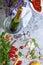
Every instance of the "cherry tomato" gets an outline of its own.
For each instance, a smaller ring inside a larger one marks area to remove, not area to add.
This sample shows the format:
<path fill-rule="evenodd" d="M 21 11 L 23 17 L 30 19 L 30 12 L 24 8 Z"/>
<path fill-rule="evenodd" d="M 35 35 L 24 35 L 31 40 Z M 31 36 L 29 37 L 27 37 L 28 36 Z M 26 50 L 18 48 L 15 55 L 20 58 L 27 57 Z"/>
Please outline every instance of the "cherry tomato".
<path fill-rule="evenodd" d="M 10 51 L 10 54 L 16 54 L 15 50 L 11 50 L 13 51 Z"/>
<path fill-rule="evenodd" d="M 12 50 L 15 50 L 15 46 L 12 46 Z"/>
<path fill-rule="evenodd" d="M 22 61 L 18 61 L 17 65 L 21 65 L 22 63 Z"/>
<path fill-rule="evenodd" d="M 9 55 L 11 59 L 12 58 L 15 56 L 11 54 Z"/>
<path fill-rule="evenodd" d="M 12 61 L 15 61 L 15 58 L 12 58 Z"/>
<path fill-rule="evenodd" d="M 15 51 L 18 51 L 17 47 L 16 49 L 15 47 Z"/>
<path fill-rule="evenodd" d="M 14 46 L 12 46 L 12 50 L 18 51 L 18 49 Z"/>
<path fill-rule="evenodd" d="M 24 47 L 25 46 L 20 46 L 20 49 L 23 49 Z"/>
<path fill-rule="evenodd" d="M 14 55 L 15 58 L 18 58 L 18 55 Z"/>

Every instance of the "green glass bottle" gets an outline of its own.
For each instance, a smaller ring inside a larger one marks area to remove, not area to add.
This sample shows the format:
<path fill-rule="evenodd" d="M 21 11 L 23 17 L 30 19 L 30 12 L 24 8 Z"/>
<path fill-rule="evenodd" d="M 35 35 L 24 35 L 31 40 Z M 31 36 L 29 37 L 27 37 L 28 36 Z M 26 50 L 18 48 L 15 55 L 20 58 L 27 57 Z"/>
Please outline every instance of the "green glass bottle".
<path fill-rule="evenodd" d="M 12 20 L 10 24 L 10 30 L 12 31 L 16 31 L 17 27 L 19 26 L 20 20 L 20 16 L 22 12 L 22 7 L 20 7 L 20 9 L 19 7 L 16 15 Z"/>

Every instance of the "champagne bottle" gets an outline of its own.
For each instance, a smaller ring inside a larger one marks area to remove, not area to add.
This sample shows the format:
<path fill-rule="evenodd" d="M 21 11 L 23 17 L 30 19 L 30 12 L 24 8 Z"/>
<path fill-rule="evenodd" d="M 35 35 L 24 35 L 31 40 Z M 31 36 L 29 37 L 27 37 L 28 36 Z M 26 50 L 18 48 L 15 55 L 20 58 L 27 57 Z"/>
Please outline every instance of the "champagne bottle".
<path fill-rule="evenodd" d="M 10 24 L 10 30 L 12 31 L 16 31 L 17 28 L 20 22 L 20 16 L 22 12 L 22 7 L 19 7 L 16 15 L 12 20 Z"/>

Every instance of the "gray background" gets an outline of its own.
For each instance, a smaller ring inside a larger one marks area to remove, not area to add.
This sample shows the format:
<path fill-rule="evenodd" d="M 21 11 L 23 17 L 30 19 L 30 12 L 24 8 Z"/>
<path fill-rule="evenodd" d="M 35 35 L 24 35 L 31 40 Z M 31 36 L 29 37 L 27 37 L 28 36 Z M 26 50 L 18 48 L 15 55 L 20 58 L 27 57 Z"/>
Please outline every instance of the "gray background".
<path fill-rule="evenodd" d="M 42 48 L 43 48 L 43 13 L 41 14 L 37 14 L 39 13 L 34 12 L 29 3 L 28 2 L 29 7 L 30 7 L 32 12 L 32 16 L 26 28 L 22 29 L 26 32 L 28 29 L 30 31 L 31 37 L 34 37 L 37 41 L 41 49 Z M 2 31 L 3 23 L 5 17 L 4 12 L 3 10 L 0 10 L 0 33 Z M 27 65 L 31 60 L 28 61 L 24 56 L 23 58 L 20 58 L 23 60 L 23 64 L 21 65 Z M 28 50 L 25 50 L 22 52 L 26 54 L 26 52 L 24 52 Z M 18 40 L 17 42 L 20 44 L 21 42 Z M 42 60 L 42 65 L 43 65 L 43 61 Z M 15 46 L 17 44 L 16 42 Z M 18 44 L 17 47 L 19 46 Z M 42 51 L 43 54 L 43 49 Z M 12 65 L 12 63 L 10 64 Z M 22 31 L 21 30 L 21 32 L 22 32 Z M 38 61 L 39 61 L 39 60 L 38 59 Z"/>

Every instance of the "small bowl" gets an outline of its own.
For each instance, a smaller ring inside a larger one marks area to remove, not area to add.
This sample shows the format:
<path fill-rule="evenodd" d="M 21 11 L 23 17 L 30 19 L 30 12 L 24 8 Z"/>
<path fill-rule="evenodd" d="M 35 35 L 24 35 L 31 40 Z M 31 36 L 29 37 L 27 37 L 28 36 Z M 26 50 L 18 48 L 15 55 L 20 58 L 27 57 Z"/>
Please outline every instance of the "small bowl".
<path fill-rule="evenodd" d="M 41 12 L 39 12 L 36 10 L 34 8 L 32 4 L 31 2 L 30 4 L 31 6 L 34 11 L 39 14 L 43 13 L 43 4 L 43 0 L 41 0 L 41 4 L 42 10 Z M 31 0 L 31 1 L 32 1 L 33 0 Z"/>

